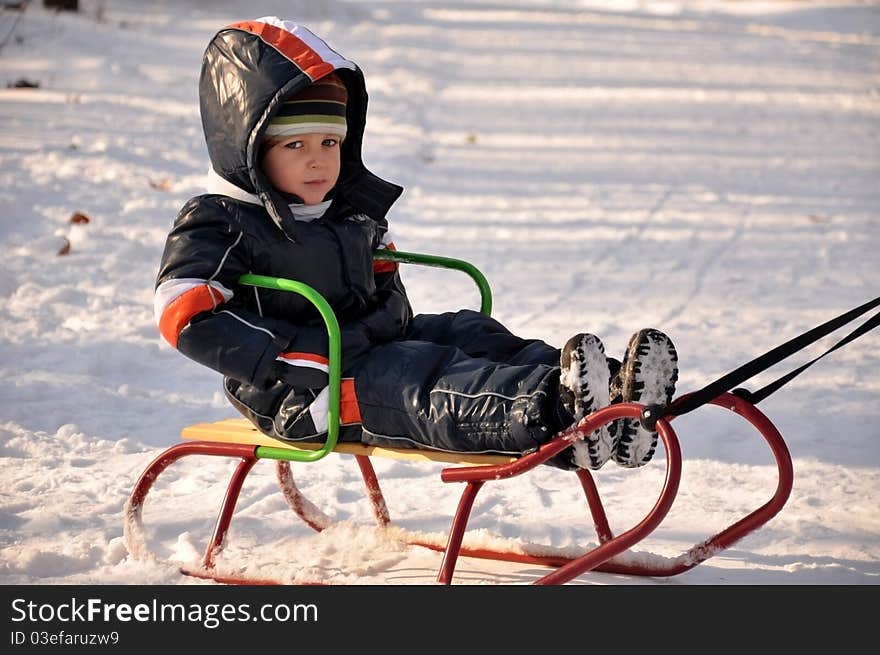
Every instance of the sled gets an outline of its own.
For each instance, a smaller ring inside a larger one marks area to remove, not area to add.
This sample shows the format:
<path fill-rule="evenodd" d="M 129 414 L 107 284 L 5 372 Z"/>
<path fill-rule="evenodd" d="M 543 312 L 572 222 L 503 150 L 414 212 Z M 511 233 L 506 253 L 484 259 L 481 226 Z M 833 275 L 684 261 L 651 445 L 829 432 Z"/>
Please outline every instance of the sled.
<path fill-rule="evenodd" d="M 352 455 L 359 468 L 375 520 L 382 528 L 393 524 L 372 461 L 376 458 L 442 463 L 441 482 L 462 484 L 462 493 L 444 541 L 404 532 L 405 543 L 443 553 L 436 579 L 438 584 L 451 585 L 460 556 L 543 566 L 550 570 L 532 583 L 538 585 L 564 584 L 589 571 L 641 576 L 668 577 L 687 571 L 722 551 L 771 520 L 785 506 L 793 485 L 793 465 L 785 441 L 771 421 L 746 398 L 726 391 L 702 403 L 716 405 L 739 415 L 765 440 L 778 466 L 776 487 L 768 501 L 730 525 L 675 557 L 631 557 L 628 551 L 658 528 L 671 509 L 677 494 L 682 472 L 682 456 L 679 440 L 671 424 L 676 414 L 664 414 L 659 407 L 630 403 L 614 404 L 595 411 L 533 452 L 518 457 L 382 447 L 339 441 L 340 357 L 339 328 L 331 308 L 313 288 L 292 280 L 246 274 L 242 283 L 300 293 L 315 305 L 327 325 L 330 348 L 330 417 L 325 441 L 319 443 L 283 442 L 264 435 L 243 417 L 187 426 L 181 431 L 182 442 L 169 447 L 148 465 L 134 486 L 125 507 L 125 542 L 134 559 L 145 557 L 147 539 L 143 524 L 143 504 L 156 479 L 173 463 L 187 456 L 225 457 L 239 460 L 227 487 L 213 531 L 199 565 L 180 569 L 183 574 L 230 584 L 285 584 L 278 580 L 261 579 L 219 570 L 215 562 L 227 539 L 239 494 L 248 475 L 259 459 L 274 460 L 280 489 L 290 509 L 318 533 L 330 526 L 329 520 L 300 492 L 293 480 L 291 462 L 309 463 L 331 454 Z M 593 474 L 585 469 L 558 472 L 577 476 L 599 541 L 574 554 L 553 552 L 545 546 L 524 543 L 508 548 L 465 544 L 467 528 L 477 494 L 485 484 L 522 475 L 549 460 L 577 440 L 606 424 L 621 418 L 634 418 L 654 424 L 666 454 L 666 472 L 654 506 L 639 522 L 620 534 L 613 534 Z M 455 269 L 467 273 L 479 287 L 482 312 L 491 313 L 491 291 L 483 274 L 467 261 L 437 256 L 384 250 L 375 252 L 376 259 Z M 689 393 L 670 404 L 670 408 L 688 399 Z M 322 579 L 297 584 L 326 584 Z"/>

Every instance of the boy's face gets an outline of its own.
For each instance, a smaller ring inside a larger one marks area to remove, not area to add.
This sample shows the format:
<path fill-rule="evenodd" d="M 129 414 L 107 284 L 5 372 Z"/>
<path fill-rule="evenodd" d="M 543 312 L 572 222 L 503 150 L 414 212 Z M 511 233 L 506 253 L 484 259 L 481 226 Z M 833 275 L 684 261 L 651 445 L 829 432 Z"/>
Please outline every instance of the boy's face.
<path fill-rule="evenodd" d="M 279 190 L 300 197 L 306 205 L 313 205 L 322 202 L 327 194 L 335 185 L 339 177 L 341 164 L 340 155 L 341 140 L 338 136 L 319 133 L 310 133 L 288 137 L 269 146 L 263 155 L 262 164 L 263 171 L 273 186 Z"/>

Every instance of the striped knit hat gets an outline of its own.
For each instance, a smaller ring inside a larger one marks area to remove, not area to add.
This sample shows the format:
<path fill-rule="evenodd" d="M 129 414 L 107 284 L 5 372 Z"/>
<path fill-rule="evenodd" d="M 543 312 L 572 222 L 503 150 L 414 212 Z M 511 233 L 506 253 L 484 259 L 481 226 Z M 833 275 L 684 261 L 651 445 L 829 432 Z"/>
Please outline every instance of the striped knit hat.
<path fill-rule="evenodd" d="M 344 139 L 347 130 L 346 117 L 347 90 L 343 82 L 334 72 L 315 81 L 307 87 L 284 101 L 279 111 L 271 120 L 265 133 L 265 138 L 275 141 L 287 138 L 291 136 L 310 133 L 319 133 L 334 134 Z"/>

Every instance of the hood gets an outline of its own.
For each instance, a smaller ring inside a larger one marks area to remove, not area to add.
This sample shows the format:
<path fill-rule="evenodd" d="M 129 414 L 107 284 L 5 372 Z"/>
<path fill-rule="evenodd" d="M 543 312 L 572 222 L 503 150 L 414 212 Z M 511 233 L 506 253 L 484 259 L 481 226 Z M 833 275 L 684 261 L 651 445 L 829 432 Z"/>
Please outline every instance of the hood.
<path fill-rule="evenodd" d="M 277 224 L 286 231 L 293 230 L 293 218 L 285 198 L 272 188 L 258 166 L 259 147 L 269 121 L 277 112 L 284 98 L 299 91 L 317 79 L 335 71 L 348 88 L 347 122 L 348 130 L 341 151 L 342 168 L 335 192 L 357 209 L 375 218 L 383 218 L 402 191 L 401 187 L 381 179 L 366 169 L 362 159 L 362 147 L 368 100 L 363 73 L 355 63 L 345 58 L 304 26 L 270 16 L 250 21 L 235 23 L 218 31 L 205 50 L 199 84 L 201 118 L 212 169 L 219 177 L 245 192 L 258 197 Z"/>

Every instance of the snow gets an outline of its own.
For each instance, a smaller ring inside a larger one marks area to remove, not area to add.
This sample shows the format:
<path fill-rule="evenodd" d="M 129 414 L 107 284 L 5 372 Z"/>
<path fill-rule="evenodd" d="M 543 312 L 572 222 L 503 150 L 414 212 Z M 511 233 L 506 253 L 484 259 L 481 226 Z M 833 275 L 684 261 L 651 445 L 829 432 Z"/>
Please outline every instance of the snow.
<path fill-rule="evenodd" d="M 632 331 L 651 325 L 671 334 L 680 355 L 679 393 L 695 390 L 782 342 L 877 296 L 880 196 L 880 7 L 871 3 L 546 0 L 542 2 L 289 1 L 199 3 L 80 0 L 80 13 L 46 12 L 38 2 L 0 12 L 0 299 L 0 456 L 0 584 L 205 585 L 178 573 L 178 566 L 199 560 L 235 461 L 223 458 L 185 458 L 158 478 L 145 506 L 140 559 L 133 558 L 124 540 L 124 505 L 142 469 L 177 439 L 184 425 L 236 415 L 221 394 L 219 375 L 184 358 L 161 340 L 152 315 L 153 284 L 166 233 L 180 205 L 203 188 L 208 164 L 198 115 L 197 80 L 202 51 L 215 30 L 230 22 L 270 14 L 303 22 L 364 68 L 371 100 L 364 154 L 370 168 L 407 188 L 390 216 L 399 248 L 463 258 L 477 265 L 493 285 L 494 315 L 518 333 L 560 345 L 577 331 L 599 334 L 609 354 L 621 353 Z M 588 571 L 573 582 L 586 585 L 877 584 L 880 579 L 880 351 L 874 331 L 830 355 L 759 405 L 784 435 L 794 460 L 794 491 L 779 515 L 708 561 L 673 578 L 639 578 Z M 245 484 L 220 567 L 295 582 L 315 577 L 347 584 L 432 584 L 441 555 L 400 544 L 402 529 L 442 543 L 462 486 L 439 481 L 440 465 L 377 459 L 375 465 L 396 528 L 377 530 L 353 459 L 337 455 L 292 467 L 298 487 L 315 505 L 310 511 L 337 523 L 317 535 L 287 508 L 270 462 L 259 462 Z M 768 501 L 776 486 L 776 469 L 766 444 L 741 419 L 717 407 L 705 407 L 674 420 L 685 457 L 681 488 L 664 524 L 624 556 L 640 562 L 671 559 Z M 577 552 L 597 542 L 575 477 L 545 467 L 485 486 L 477 496 L 468 543 L 558 553 Z M 666 465 L 662 451 L 646 468 L 628 471 L 610 463 L 595 475 L 616 533 L 641 520 L 658 496 Z M 402 273 L 419 312 L 478 305 L 472 281 L 455 272 L 409 266 Z M 524 584 L 535 579 L 537 567 L 462 559 L 456 584 Z M 755 390 L 833 345 L 845 332 L 824 339 L 745 385 Z M 91 220 L 70 223 L 75 211 Z M 13 88 L 22 79 L 39 88 Z"/>

